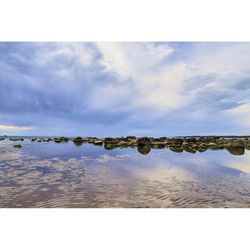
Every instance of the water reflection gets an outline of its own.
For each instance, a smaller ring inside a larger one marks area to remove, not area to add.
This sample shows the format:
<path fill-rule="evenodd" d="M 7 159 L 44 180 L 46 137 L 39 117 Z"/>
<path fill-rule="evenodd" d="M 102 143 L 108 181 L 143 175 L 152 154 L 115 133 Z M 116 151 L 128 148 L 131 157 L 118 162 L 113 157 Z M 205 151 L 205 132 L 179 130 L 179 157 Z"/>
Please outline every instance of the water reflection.
<path fill-rule="evenodd" d="M 151 150 L 151 147 L 147 145 L 143 146 L 138 145 L 138 152 L 144 155 L 148 154 Z"/>
<path fill-rule="evenodd" d="M 180 147 L 161 148 L 161 146 L 154 148 L 147 145 L 141 145 L 137 148 L 116 148 L 107 150 L 103 147 L 97 147 L 90 144 L 59 143 L 35 142 L 24 140 L 21 149 L 13 148 L 14 141 L 0 141 L 0 207 L 250 207 L 250 151 L 229 150 L 207 150 L 201 154 L 198 150 L 194 152 Z"/>

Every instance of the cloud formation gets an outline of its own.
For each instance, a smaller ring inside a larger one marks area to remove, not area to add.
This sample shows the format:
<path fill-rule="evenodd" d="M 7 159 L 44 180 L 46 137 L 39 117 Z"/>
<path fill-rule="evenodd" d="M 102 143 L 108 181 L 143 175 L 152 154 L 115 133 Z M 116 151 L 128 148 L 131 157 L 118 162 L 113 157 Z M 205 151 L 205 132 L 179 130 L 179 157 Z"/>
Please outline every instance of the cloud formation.
<path fill-rule="evenodd" d="M 23 134 L 22 128 L 34 128 L 26 134 L 49 135 L 124 136 L 129 134 L 158 136 L 163 135 L 230 134 L 250 134 L 249 110 L 250 100 L 250 43 L 0 43 L 0 133 L 6 133 L 8 127 L 16 128 L 11 130 L 12 134 Z"/>

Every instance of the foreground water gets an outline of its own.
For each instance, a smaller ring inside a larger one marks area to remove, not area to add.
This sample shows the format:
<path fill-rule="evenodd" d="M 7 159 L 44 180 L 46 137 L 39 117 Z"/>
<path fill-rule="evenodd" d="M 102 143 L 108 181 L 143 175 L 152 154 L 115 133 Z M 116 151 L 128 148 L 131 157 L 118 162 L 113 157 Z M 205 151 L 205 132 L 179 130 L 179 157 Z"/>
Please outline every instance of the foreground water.
<path fill-rule="evenodd" d="M 85 144 L 77 146 L 71 142 L 58 144 L 51 142 L 31 142 L 26 138 L 22 143 L 23 147 L 19 149 L 12 146 L 17 143 L 8 140 L 0 141 L 0 207 L 250 207 L 250 151 L 246 150 L 244 155 L 232 155 L 226 150 L 213 151 L 209 150 L 202 153 L 197 152 L 194 154 L 186 152 L 178 153 L 173 152 L 168 149 L 152 149 L 148 155 L 141 155 L 136 148 L 106 150 L 102 147 Z"/>

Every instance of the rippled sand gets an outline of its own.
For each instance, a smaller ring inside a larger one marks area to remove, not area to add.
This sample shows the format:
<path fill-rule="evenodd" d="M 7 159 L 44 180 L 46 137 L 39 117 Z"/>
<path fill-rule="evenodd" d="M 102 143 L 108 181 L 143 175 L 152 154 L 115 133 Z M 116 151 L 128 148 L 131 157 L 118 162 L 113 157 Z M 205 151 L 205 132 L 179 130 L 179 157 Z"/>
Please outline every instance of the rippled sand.
<path fill-rule="evenodd" d="M 23 144 L 23 149 L 14 149 L 10 141 L 0 142 L 0 207 L 250 207 L 250 154 L 248 150 L 244 156 L 233 156 L 223 151 L 217 151 L 195 154 L 184 153 L 178 154 L 166 149 L 158 150 L 152 150 L 149 155 L 140 155 L 136 149 L 119 149 L 112 151 L 107 151 L 102 148 L 89 145 L 84 145 L 77 147 L 71 143 L 61 145 L 53 143 L 31 143 L 27 140 Z"/>

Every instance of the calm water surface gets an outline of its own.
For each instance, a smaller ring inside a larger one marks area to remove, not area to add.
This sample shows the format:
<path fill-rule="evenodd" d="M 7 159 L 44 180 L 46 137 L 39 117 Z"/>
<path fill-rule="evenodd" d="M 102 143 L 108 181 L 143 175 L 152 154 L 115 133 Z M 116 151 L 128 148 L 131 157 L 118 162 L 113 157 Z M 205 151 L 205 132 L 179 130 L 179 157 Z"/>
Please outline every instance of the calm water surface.
<path fill-rule="evenodd" d="M 202 153 L 197 152 L 193 154 L 188 152 L 178 153 L 173 152 L 168 149 L 152 149 L 148 155 L 140 154 L 136 148 L 132 148 L 109 150 L 88 144 L 77 146 L 72 143 L 34 142 L 27 140 L 20 143 L 24 146 L 20 149 L 16 149 L 12 146 L 18 143 L 7 140 L 0 141 L 0 207 L 250 207 L 250 151 L 246 151 L 244 155 L 238 156 L 229 154 L 226 150 L 213 151 L 209 150 Z"/>

